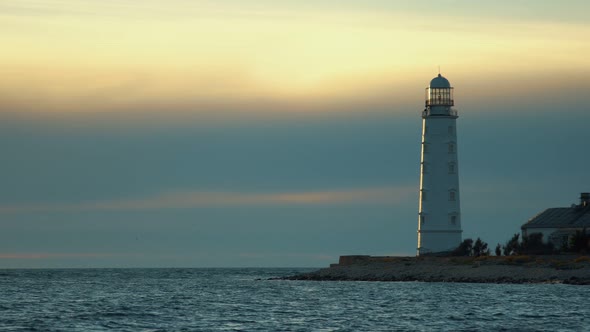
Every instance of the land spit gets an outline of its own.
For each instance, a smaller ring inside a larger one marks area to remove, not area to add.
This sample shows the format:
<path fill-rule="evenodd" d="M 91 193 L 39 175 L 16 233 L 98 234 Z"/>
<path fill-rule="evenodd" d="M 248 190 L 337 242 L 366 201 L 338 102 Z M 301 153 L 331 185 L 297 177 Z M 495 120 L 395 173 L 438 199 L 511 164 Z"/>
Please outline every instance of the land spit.
<path fill-rule="evenodd" d="M 575 255 L 521 256 L 505 256 L 459 257 L 435 257 L 431 256 L 411 257 L 383 257 L 357 256 L 341 256 L 338 264 L 333 264 L 329 267 L 314 272 L 280 278 L 284 280 L 348 281 L 406 281 L 439 282 L 494 283 L 558 283 L 582 285 L 590 285 L 590 257 Z"/>

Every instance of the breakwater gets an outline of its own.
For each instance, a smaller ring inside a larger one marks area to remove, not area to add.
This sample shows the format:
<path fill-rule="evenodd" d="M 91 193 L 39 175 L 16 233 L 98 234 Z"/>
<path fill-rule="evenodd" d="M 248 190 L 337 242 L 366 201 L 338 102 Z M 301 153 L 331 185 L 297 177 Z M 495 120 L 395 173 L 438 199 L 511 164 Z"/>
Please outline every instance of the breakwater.
<path fill-rule="evenodd" d="M 499 257 L 493 256 L 471 257 L 380 257 L 357 255 L 341 256 L 338 264 L 333 264 L 328 268 L 308 273 L 281 278 L 286 280 L 349 281 L 411 281 L 434 282 L 502 283 L 562 283 L 567 284 L 590 285 L 590 257 L 573 255 L 521 256 L 509 256 Z"/>

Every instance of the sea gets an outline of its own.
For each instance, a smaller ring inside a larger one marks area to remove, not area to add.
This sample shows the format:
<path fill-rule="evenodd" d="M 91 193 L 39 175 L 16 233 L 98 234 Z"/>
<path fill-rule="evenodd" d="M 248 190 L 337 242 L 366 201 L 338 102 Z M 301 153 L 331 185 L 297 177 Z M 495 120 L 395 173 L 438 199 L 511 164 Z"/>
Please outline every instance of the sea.
<path fill-rule="evenodd" d="M 240 268 L 184 269 L 62 269 L 0 270 L 0 331 L 590 331 L 590 287 L 556 284 L 520 284 L 516 285 L 451 283 L 397 282 L 331 282 L 268 280 L 313 270 L 309 269 Z"/>

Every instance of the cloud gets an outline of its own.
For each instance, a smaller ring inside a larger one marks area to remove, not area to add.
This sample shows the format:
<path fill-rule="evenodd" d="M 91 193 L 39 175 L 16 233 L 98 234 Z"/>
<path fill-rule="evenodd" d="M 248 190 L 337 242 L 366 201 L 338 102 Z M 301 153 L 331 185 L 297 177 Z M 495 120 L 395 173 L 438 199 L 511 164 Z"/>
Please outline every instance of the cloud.
<path fill-rule="evenodd" d="M 401 204 L 407 202 L 415 196 L 416 190 L 415 186 L 360 188 L 340 190 L 297 192 L 256 193 L 238 192 L 215 192 L 187 191 L 163 193 L 155 196 L 135 199 L 126 199 L 99 201 L 65 204 L 38 204 L 10 205 L 0 206 L 0 213 L 10 214 L 19 213 L 54 212 L 110 211 L 123 211 L 165 209 L 183 209 L 207 207 L 254 206 L 291 206 L 357 204 L 363 205 L 372 204 Z"/>
<path fill-rule="evenodd" d="M 25 260 L 32 259 L 30 260 L 43 259 L 49 259 L 72 258 L 108 258 L 122 255 L 115 254 L 89 253 L 0 253 L 0 259 L 7 260 L 13 259 L 18 260 Z"/>
<path fill-rule="evenodd" d="M 585 55 L 590 51 L 589 45 L 584 38 L 590 31 L 587 24 L 570 24 L 547 21 L 507 21 L 501 17 L 484 21 L 468 16 L 451 19 L 422 9 L 420 5 L 407 13 L 392 9 L 401 6 L 375 3 L 360 10 L 342 10 L 341 6 L 319 5 L 314 2 L 299 6 L 271 3 L 214 1 L 197 2 L 175 0 L 178 4 L 130 1 L 67 1 L 4 1 L 0 8 L 0 29 L 12 32 L 0 36 L 0 44 L 5 45 L 0 56 L 0 112 L 64 113 L 123 112 L 150 112 L 169 115 L 180 112 L 234 115 L 241 112 L 250 114 L 339 111 L 365 112 L 376 109 L 389 109 L 401 103 L 419 103 L 424 88 L 439 63 L 457 88 L 457 98 L 463 92 L 466 98 L 506 94 L 522 100 L 532 99 L 542 91 L 555 95 L 567 93 L 569 87 L 587 88 L 588 63 Z M 506 6 L 497 6 L 497 11 L 506 12 Z M 533 78 L 523 83 L 522 76 Z"/>

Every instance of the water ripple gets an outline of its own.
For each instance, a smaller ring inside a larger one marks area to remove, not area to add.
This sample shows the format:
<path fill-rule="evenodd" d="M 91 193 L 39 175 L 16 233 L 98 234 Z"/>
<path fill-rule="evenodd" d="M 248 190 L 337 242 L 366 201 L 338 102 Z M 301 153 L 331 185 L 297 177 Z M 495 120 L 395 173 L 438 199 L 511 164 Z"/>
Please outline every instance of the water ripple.
<path fill-rule="evenodd" d="M 555 331 L 588 330 L 590 309 L 586 304 L 590 291 L 589 287 L 562 285 L 504 285 L 401 282 L 348 282 L 268 281 L 269 277 L 289 275 L 304 271 L 300 269 L 90 269 L 86 270 L 0 270 L 0 331 L 188 331 L 457 331 L 491 330 L 498 331 Z"/>

